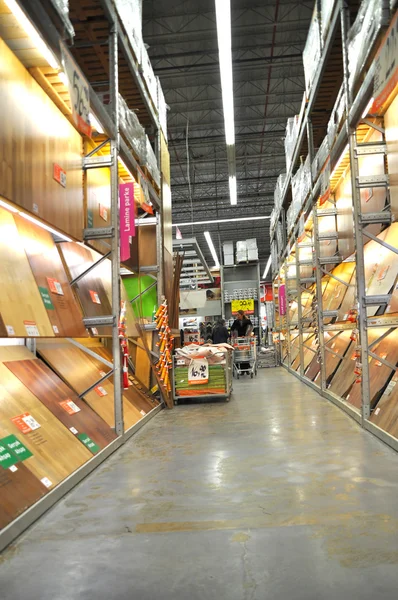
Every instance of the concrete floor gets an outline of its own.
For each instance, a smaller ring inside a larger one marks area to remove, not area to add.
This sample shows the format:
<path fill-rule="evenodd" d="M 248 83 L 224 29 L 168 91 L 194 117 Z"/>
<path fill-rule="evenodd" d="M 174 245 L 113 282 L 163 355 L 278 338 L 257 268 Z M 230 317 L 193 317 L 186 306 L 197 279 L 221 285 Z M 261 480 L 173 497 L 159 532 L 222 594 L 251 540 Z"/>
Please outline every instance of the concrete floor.
<path fill-rule="evenodd" d="M 2 555 L 0 571 L 0 596 L 2 600 L 266 600 L 393 600 L 398 596 L 398 455 L 353 422 L 348 416 L 281 368 L 260 370 L 256 381 L 245 379 L 235 382 L 231 403 L 184 405 L 161 413 Z"/>

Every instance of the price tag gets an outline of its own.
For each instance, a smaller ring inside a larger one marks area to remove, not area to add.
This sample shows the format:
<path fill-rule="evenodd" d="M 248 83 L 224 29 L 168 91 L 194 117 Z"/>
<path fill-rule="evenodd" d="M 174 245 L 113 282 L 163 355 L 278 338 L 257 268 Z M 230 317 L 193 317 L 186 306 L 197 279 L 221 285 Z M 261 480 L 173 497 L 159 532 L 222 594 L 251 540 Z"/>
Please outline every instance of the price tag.
<path fill-rule="evenodd" d="M 376 417 L 379 413 L 380 411 L 380 408 L 376 408 L 375 413 Z"/>
<path fill-rule="evenodd" d="M 203 358 L 204 359 L 192 359 L 188 371 L 188 381 L 189 385 L 205 384 L 208 383 L 209 373 L 208 363 L 207 359 Z"/>
<path fill-rule="evenodd" d="M 84 134 L 90 137 L 91 133 L 90 118 L 89 120 L 90 109 L 89 86 L 82 72 L 75 62 L 72 56 L 69 52 L 65 44 L 61 42 L 62 63 L 68 82 L 68 88 L 72 109 L 73 118 L 79 130 Z"/>
<path fill-rule="evenodd" d="M 29 449 L 20 442 L 17 437 L 13 435 L 10 435 L 0 440 L 0 447 L 5 447 L 11 454 L 16 460 L 13 461 L 14 463 L 23 461 L 33 456 Z"/>
<path fill-rule="evenodd" d="M 99 207 L 99 212 L 100 216 L 104 221 L 108 221 L 108 211 L 106 207 L 100 204 Z"/>
<path fill-rule="evenodd" d="M 11 472 L 15 472 L 18 471 L 17 467 L 14 465 L 13 465 L 9 467 L 9 469 Z"/>
<path fill-rule="evenodd" d="M 102 370 L 99 370 L 99 373 L 101 377 L 104 377 L 106 374 L 106 372 Z"/>
<path fill-rule="evenodd" d="M 49 488 L 53 485 L 50 479 L 46 477 L 45 477 L 41 479 L 41 482 L 48 488 Z"/>
<path fill-rule="evenodd" d="M 94 454 L 96 454 L 100 449 L 98 445 L 86 434 L 85 433 L 81 433 L 77 435 L 77 436 L 80 441 Z"/>
<path fill-rule="evenodd" d="M 26 434 L 31 432 L 39 428 L 40 428 L 40 424 L 28 413 L 24 413 L 13 418 L 10 420 L 19 428 L 22 433 Z"/>
<path fill-rule="evenodd" d="M 60 282 L 53 278 L 51 278 L 47 277 L 47 281 L 51 292 L 52 292 L 59 295 L 64 295 Z"/>
<path fill-rule="evenodd" d="M 54 180 L 58 182 L 62 187 L 66 188 L 66 171 L 59 166 L 58 164 L 54 163 L 53 168 L 53 176 Z"/>
<path fill-rule="evenodd" d="M 381 367 L 383 363 L 379 360 L 376 360 L 375 362 L 375 366 L 380 367 Z M 380 358 L 385 360 L 387 356 L 387 353 L 381 353 L 380 356 Z"/>
<path fill-rule="evenodd" d="M 24 321 L 25 330 L 26 330 L 28 336 L 31 337 L 40 337 L 40 335 L 36 322 L 32 321 Z"/>
<path fill-rule="evenodd" d="M 59 334 L 59 331 L 57 326 L 55 325 L 53 325 L 53 330 L 55 334 Z"/>
<path fill-rule="evenodd" d="M 140 414 L 144 416 L 146 415 L 146 412 L 143 410 L 142 411 L 141 409 Z"/>
<path fill-rule="evenodd" d="M 71 415 L 75 414 L 81 410 L 72 400 L 67 400 L 60 402 L 60 406 L 70 415 Z"/>
<path fill-rule="evenodd" d="M 14 336 L 15 335 L 15 331 L 13 327 L 9 325 L 6 325 L 7 334 L 10 336 Z"/>
<path fill-rule="evenodd" d="M 89 291 L 92 302 L 97 304 L 101 304 L 101 302 L 98 293 L 92 290 Z"/>
<path fill-rule="evenodd" d="M 76 428 L 72 427 L 70 427 L 70 431 L 75 435 L 79 434 L 78 433 L 78 430 Z"/>
<path fill-rule="evenodd" d="M 47 309 L 50 310 L 54 310 L 54 307 L 52 303 L 51 298 L 48 291 L 46 287 L 43 287 L 39 286 L 39 288 L 38 288 L 44 304 Z"/>
<path fill-rule="evenodd" d="M 107 391 L 101 386 L 97 386 L 95 389 L 95 392 L 101 397 L 108 395 Z"/>
<path fill-rule="evenodd" d="M 3 442 L 1 439 L 0 444 L 0 466 L 4 469 L 11 468 L 14 464 L 18 462 L 18 459 L 12 452 Z"/>

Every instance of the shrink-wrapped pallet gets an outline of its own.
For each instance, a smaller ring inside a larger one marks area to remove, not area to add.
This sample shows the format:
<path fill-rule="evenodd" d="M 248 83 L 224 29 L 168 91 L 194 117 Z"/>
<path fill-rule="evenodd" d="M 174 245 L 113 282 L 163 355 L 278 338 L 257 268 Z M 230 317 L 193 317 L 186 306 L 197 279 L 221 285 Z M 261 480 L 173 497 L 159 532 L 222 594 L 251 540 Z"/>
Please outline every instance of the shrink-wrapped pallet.
<path fill-rule="evenodd" d="M 306 199 L 307 196 L 311 188 L 311 166 L 309 156 L 307 156 L 306 160 L 302 163 L 296 173 L 292 178 L 292 206 L 294 206 L 294 215 L 297 216 Z"/>
<path fill-rule="evenodd" d="M 345 99 L 344 90 L 343 86 L 341 86 L 334 106 L 328 123 L 327 132 L 328 141 L 329 149 L 332 148 L 337 135 L 340 129 L 345 109 Z"/>
<path fill-rule="evenodd" d="M 148 91 L 154 105 L 157 106 L 157 102 L 158 88 L 156 79 L 148 53 L 144 43 L 141 43 L 141 67 L 142 75 L 146 84 Z"/>
<path fill-rule="evenodd" d="M 158 187 L 160 187 L 160 174 L 157 162 L 156 157 L 151 144 L 149 140 L 148 136 L 146 136 L 146 152 L 144 165 L 147 169 Z"/>
<path fill-rule="evenodd" d="M 326 136 L 316 154 L 312 164 L 312 178 L 314 182 L 315 182 L 325 163 L 330 153 L 329 143 L 328 136 Z"/>
<path fill-rule="evenodd" d="M 125 30 L 132 48 L 136 56 L 137 62 L 141 62 L 141 49 L 143 45 L 142 38 L 142 0 L 114 0 L 115 6 Z"/>
<path fill-rule="evenodd" d="M 164 136 L 167 142 L 167 106 L 163 91 L 160 80 L 157 76 L 156 78 L 157 84 L 157 106 L 160 126 L 163 132 Z"/>
<path fill-rule="evenodd" d="M 279 210 L 281 206 L 282 202 L 282 196 L 287 176 L 286 173 L 283 173 L 278 176 L 274 193 L 274 205 L 277 210 Z"/>
<path fill-rule="evenodd" d="M 307 96 L 309 95 L 315 75 L 316 74 L 321 56 L 322 48 L 321 37 L 320 16 L 316 6 L 315 6 L 310 25 L 306 43 L 303 52 L 303 58 L 304 72 Z"/>
<path fill-rule="evenodd" d="M 321 28 L 322 38 L 324 42 L 328 33 L 330 22 L 334 7 L 336 3 L 335 0 L 321 0 Z"/>
<path fill-rule="evenodd" d="M 296 114 L 296 116 L 292 117 L 287 120 L 285 142 L 284 140 L 286 163 L 286 168 L 288 172 L 289 170 L 294 150 L 299 132 L 299 118 Z"/>
<path fill-rule="evenodd" d="M 144 128 L 141 125 L 135 112 L 129 109 L 123 97 L 119 93 L 119 116 L 121 129 L 130 144 L 140 163 L 145 164 L 146 156 L 146 136 Z"/>

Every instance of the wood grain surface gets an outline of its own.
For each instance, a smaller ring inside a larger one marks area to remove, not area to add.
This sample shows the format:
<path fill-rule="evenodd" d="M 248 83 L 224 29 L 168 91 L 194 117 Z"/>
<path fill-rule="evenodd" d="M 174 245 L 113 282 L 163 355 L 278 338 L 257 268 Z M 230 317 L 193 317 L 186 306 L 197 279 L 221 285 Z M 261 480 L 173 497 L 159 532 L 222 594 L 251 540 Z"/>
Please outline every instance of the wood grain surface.
<path fill-rule="evenodd" d="M 100 417 L 82 400 L 46 365 L 40 359 L 6 362 L 5 365 L 69 430 L 73 427 L 80 433 L 85 433 L 102 449 L 117 437 L 115 433 L 104 420 Z M 70 400 L 81 410 L 70 415 L 60 403 Z"/>
<path fill-rule="evenodd" d="M 152 371 L 151 366 L 151 362 L 147 352 L 143 348 L 137 347 L 135 362 L 135 374 L 137 378 L 143 385 L 149 389 L 151 386 L 151 375 Z M 147 345 L 152 349 L 152 342 L 153 336 L 152 332 L 145 332 L 141 335 L 145 336 Z"/>
<path fill-rule="evenodd" d="M 387 146 L 387 157 L 390 186 L 390 194 L 391 210 L 397 221 L 398 217 L 398 95 L 392 103 L 384 115 L 385 135 Z"/>
<path fill-rule="evenodd" d="M 364 247 L 366 288 L 367 295 L 382 295 L 390 293 L 393 290 L 398 273 L 398 262 L 396 253 L 372 240 Z M 398 223 L 393 223 L 390 227 L 383 231 L 378 237 L 390 245 L 396 248 L 398 247 Z M 375 315 L 379 307 L 377 306 L 367 307 L 367 314 L 371 316 Z"/>
<path fill-rule="evenodd" d="M 352 255 L 355 250 L 353 217 L 352 210 L 351 176 L 350 171 L 349 170 L 344 176 L 336 190 L 335 195 L 337 211 L 337 228 L 339 237 L 338 240 L 338 249 L 339 253 L 344 259 Z"/>
<path fill-rule="evenodd" d="M 1 120 L 0 133 L 0 161 L 1 167 L 0 194 L 30 212 L 35 214 L 62 231 L 78 239 L 82 239 L 83 225 L 82 144 L 81 136 L 56 107 L 47 95 L 10 50 L 2 39 L 0 42 L 0 76 L 1 84 L 0 107 Z M 61 186 L 53 177 L 54 163 L 66 171 L 66 187 Z"/>
<path fill-rule="evenodd" d="M 52 235 L 46 230 L 17 215 L 13 215 L 15 220 L 22 244 L 38 287 L 46 290 L 51 300 L 53 308 L 47 308 L 47 314 L 56 336 L 65 337 L 83 337 L 88 335 L 82 320 L 83 316 L 80 308 L 70 287 L 68 278 Z M 60 284 L 62 293 L 55 293 L 50 287 L 49 279 L 54 280 Z"/>
<path fill-rule="evenodd" d="M 304 370 L 306 369 L 314 356 L 314 352 L 311 351 L 314 341 L 314 335 L 305 333 L 303 336 L 304 363 Z M 299 370 L 300 364 L 300 355 L 299 350 L 294 361 L 291 354 L 291 361 L 292 369 Z M 300 343 L 298 339 L 295 345 L 300 348 Z"/>
<path fill-rule="evenodd" d="M 323 310 L 338 310 L 342 304 L 355 268 L 355 263 L 351 262 L 347 263 L 342 263 L 332 270 L 331 274 L 338 278 L 340 281 L 331 276 L 327 278 L 329 279 L 328 284 L 323 294 Z"/>
<path fill-rule="evenodd" d="M 12 213 L 0 207 L 0 287 L 1 291 L 0 298 L 0 314 L 2 323 L 8 328 L 8 337 L 27 337 L 27 331 L 24 322 L 31 322 L 35 323 L 40 336 L 54 337 L 54 333 L 26 255 L 22 245 Z M 4 333 L 4 327 L 1 327 L 3 337 L 7 336 L 7 329 Z"/>
<path fill-rule="evenodd" d="M 7 432 L 3 435 L 14 434 L 34 455 L 23 462 L 39 480 L 45 477 L 49 478 L 53 487 L 84 464 L 92 455 L 74 436 L 19 380 L 5 365 L 0 363 L 0 428 Z M 11 419 L 28 412 L 40 424 L 40 428 L 24 435 Z"/>
<path fill-rule="evenodd" d="M 16 470 L 14 471 L 0 468 L 0 530 L 7 525 L 46 494 L 48 490 L 29 470 L 22 462 L 15 464 Z M 1 438 L 7 436 L 0 433 Z"/>
<path fill-rule="evenodd" d="M 325 348 L 328 348 L 343 357 L 350 343 L 350 331 L 343 331 L 345 332 L 335 333 L 325 332 L 324 336 L 325 342 Z M 331 377 L 342 359 L 325 349 L 324 357 L 325 359 L 325 371 L 326 383 L 329 379 Z M 310 380 L 318 380 L 320 371 L 320 363 L 317 362 L 317 357 L 315 356 L 310 365 L 306 375 Z"/>
<path fill-rule="evenodd" d="M 107 295 L 98 267 L 96 267 L 86 275 L 73 287 L 81 304 L 85 317 L 108 316 L 112 314 L 112 308 Z M 90 250 L 76 243 L 70 242 L 67 242 L 57 245 L 67 270 L 70 281 L 81 274 L 94 263 L 93 256 Z M 112 328 L 109 326 L 98 328 L 99 335 L 112 335 Z M 94 303 L 91 292 L 97 294 L 100 303 Z"/>
<path fill-rule="evenodd" d="M 372 422 L 385 431 L 396 438 L 398 438 L 398 371 L 397 369 L 371 415 L 370 420 Z"/>
<path fill-rule="evenodd" d="M 390 368 L 371 356 L 369 360 L 370 401 L 372 409 L 383 389 L 393 372 Z M 398 328 L 390 332 L 387 336 L 373 347 L 372 350 L 375 354 L 383 358 L 396 367 L 398 360 Z M 348 399 L 349 402 L 360 409 L 362 403 L 361 392 L 358 386 L 354 386 Z"/>
<path fill-rule="evenodd" d="M 131 258 L 123 263 L 133 271 L 138 271 L 138 267 L 158 265 L 157 255 L 156 236 L 156 226 L 136 227 L 136 236 L 132 238 L 132 242 L 130 245 Z"/>
<path fill-rule="evenodd" d="M 352 275 L 349 284 L 338 312 L 337 321 L 346 321 L 350 310 L 354 308 L 355 303 L 356 287 L 356 271 L 355 273 L 356 266 L 354 262 L 353 264 L 354 266 Z"/>
<path fill-rule="evenodd" d="M 102 374 L 108 372 L 109 368 L 104 365 L 97 369 L 89 355 L 66 341 L 53 343 L 46 341 L 38 345 L 38 353 L 63 380 L 79 395 L 101 378 Z M 105 390 L 105 395 L 101 396 L 95 389 L 84 395 L 84 399 L 95 412 L 111 427 L 115 428 L 114 409 L 114 386 L 108 379 L 99 385 Z M 144 416 L 124 398 L 123 405 L 125 429 L 129 428 Z"/>

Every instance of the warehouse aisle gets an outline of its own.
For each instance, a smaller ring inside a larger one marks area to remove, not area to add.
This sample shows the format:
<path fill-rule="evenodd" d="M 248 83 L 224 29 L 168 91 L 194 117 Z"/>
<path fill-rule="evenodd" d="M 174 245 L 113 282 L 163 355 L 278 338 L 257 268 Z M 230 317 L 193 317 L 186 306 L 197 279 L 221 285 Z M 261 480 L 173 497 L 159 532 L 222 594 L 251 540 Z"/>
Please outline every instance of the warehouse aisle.
<path fill-rule="evenodd" d="M 259 371 L 258 379 L 235 382 L 234 398 L 229 403 L 186 405 L 161 413 L 142 431 L 50 512 L 1 557 L 0 580 L 2 600 L 109 600 L 214 600 L 344 600 L 350 598 L 389 600 L 396 596 L 398 577 L 398 455 L 359 427 L 351 419 L 281 368 Z"/>

